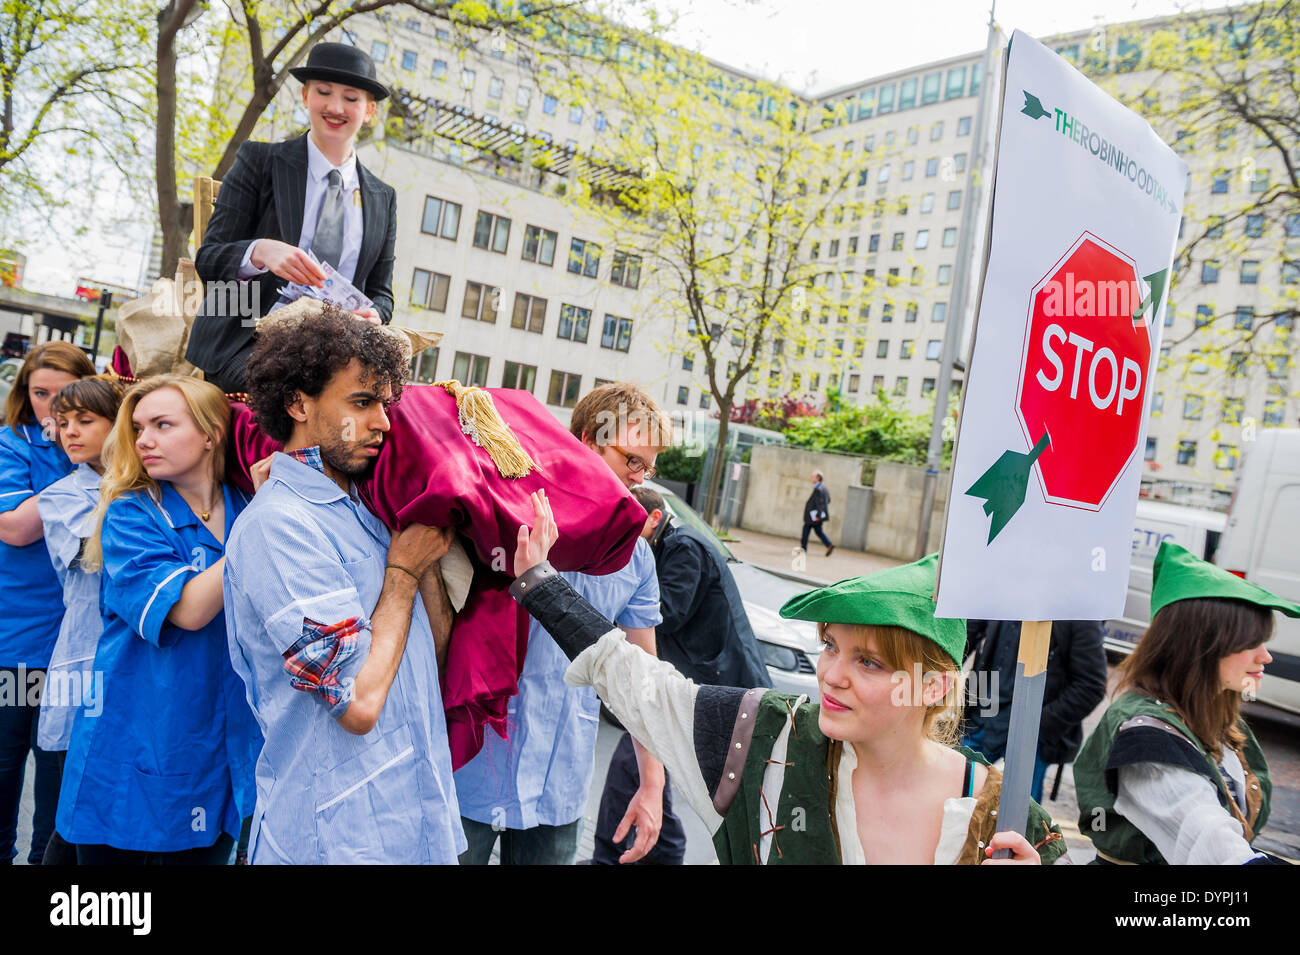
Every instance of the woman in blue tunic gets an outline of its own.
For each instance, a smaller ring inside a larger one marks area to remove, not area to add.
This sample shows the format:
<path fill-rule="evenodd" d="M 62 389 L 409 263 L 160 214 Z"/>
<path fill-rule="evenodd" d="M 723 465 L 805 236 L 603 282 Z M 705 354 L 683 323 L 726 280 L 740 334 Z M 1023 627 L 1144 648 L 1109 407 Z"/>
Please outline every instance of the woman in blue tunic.
<path fill-rule="evenodd" d="M 41 493 L 38 506 L 50 558 L 62 584 L 65 612 L 46 674 L 37 733 L 38 747 L 57 756 L 60 777 L 64 766 L 74 714 L 82 706 L 95 713 L 102 703 L 102 675 L 97 681 L 92 667 L 102 628 L 99 606 L 100 574 L 88 572 L 81 565 L 81 548 L 94 531 L 94 513 L 99 501 L 103 446 L 113 426 L 122 398 L 122 387 L 114 380 L 98 377 L 75 381 L 62 388 L 51 404 L 60 444 L 75 469 Z M 42 860 L 45 865 L 73 864 L 76 860 L 75 848 L 54 832 Z"/>
<path fill-rule="evenodd" d="M 28 752 L 36 752 L 36 783 L 33 837 L 28 862 L 39 863 L 52 833 L 59 786 L 57 759 L 35 744 L 40 691 L 64 611 L 61 590 L 45 546 L 36 498 L 47 486 L 67 475 L 72 466 L 57 443 L 48 405 L 64 385 L 95 372 L 92 364 L 79 347 L 66 342 L 49 342 L 33 348 L 22 365 L 6 401 L 6 426 L 0 432 L 0 606 L 5 607 L 6 625 L 0 636 L 0 864 L 10 864 L 16 853 L 17 820 Z"/>
<path fill-rule="evenodd" d="M 224 481 L 229 402 L 215 386 L 186 377 L 168 375 L 147 379 L 127 392 L 108 442 L 96 533 L 87 543 L 82 561 L 88 570 L 102 569 L 103 631 L 93 665 L 105 689 L 101 712 L 95 717 L 84 707 L 75 715 L 56 823 L 61 837 L 76 845 L 80 864 L 225 864 L 244 817 L 253 812 L 253 767 L 262 741 L 227 650 L 222 591 L 224 541 L 249 498 Z"/>

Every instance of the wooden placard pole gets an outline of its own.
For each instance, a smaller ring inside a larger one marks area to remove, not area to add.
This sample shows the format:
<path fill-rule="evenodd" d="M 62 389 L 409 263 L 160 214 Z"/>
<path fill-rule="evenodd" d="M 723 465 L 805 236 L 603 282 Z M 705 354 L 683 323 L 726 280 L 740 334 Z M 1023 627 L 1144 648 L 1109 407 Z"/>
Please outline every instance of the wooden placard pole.
<path fill-rule="evenodd" d="M 1022 621 L 1017 663 L 998 817 L 997 831 L 1015 830 L 1034 842 L 1033 834 L 1025 833 L 1029 810 L 1030 793 L 1045 687 L 1052 621 Z M 1010 851 L 1002 850 L 995 854 L 999 858 L 1010 858 Z"/>

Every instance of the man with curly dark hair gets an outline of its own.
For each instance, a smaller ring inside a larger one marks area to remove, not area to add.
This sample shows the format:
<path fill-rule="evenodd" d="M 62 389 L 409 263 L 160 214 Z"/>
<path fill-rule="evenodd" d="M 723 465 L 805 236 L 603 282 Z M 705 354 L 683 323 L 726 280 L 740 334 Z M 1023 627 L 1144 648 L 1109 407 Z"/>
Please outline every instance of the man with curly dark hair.
<path fill-rule="evenodd" d="M 350 406 L 364 393 L 372 403 L 380 401 L 378 394 L 383 390 L 385 407 L 399 399 L 408 368 L 406 357 L 396 338 L 378 326 L 357 322 L 350 312 L 326 303 L 318 314 L 266 324 L 259 332 L 257 344 L 247 363 L 249 402 L 263 431 L 280 443 L 288 442 L 296 424 L 294 408 L 304 413 L 310 433 L 319 439 L 321 456 L 328 475 L 346 489 L 339 476 L 359 480 L 370 476 L 386 427 L 361 434 L 357 427 L 358 418 Z M 363 392 L 341 403 L 320 400 L 331 383 L 340 388 L 343 379 L 334 380 L 346 369 L 354 372 Z M 337 413 L 337 419 L 322 418 Z"/>
<path fill-rule="evenodd" d="M 246 366 L 250 401 L 262 429 L 283 443 L 255 500 L 233 527 L 226 547 L 225 604 L 231 655 L 266 739 L 256 767 L 257 798 L 247 858 L 256 863 L 454 863 L 465 847 L 438 680 L 453 616 L 438 563 L 451 543 L 452 531 L 413 525 L 394 536 L 358 498 L 353 481 L 370 473 L 390 424 L 386 410 L 399 393 L 406 368 L 403 352 L 386 331 L 334 310 L 264 326 Z"/>

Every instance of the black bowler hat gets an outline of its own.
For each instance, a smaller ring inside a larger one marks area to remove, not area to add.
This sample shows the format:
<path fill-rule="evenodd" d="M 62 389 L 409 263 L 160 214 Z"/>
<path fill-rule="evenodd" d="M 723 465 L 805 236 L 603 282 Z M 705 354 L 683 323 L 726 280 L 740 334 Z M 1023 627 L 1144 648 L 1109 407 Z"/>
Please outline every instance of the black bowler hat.
<path fill-rule="evenodd" d="M 289 72 L 297 79 L 304 82 L 311 79 L 340 83 L 368 91 L 379 100 L 389 97 L 389 90 L 377 80 L 374 62 L 367 54 L 351 45 L 333 42 L 320 42 L 311 49 L 305 66 L 291 68 Z"/>

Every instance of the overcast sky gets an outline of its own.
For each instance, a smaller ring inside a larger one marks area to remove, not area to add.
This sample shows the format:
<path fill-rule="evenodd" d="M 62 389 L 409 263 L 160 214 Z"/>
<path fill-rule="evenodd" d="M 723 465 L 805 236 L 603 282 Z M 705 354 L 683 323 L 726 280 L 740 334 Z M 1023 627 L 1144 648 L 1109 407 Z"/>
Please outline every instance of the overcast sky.
<path fill-rule="evenodd" d="M 818 92 L 923 63 L 982 49 L 986 40 L 988 0 L 752 0 L 659 0 L 660 7 L 679 14 L 674 40 L 728 65 L 782 80 L 800 91 Z M 79 275 L 133 286 L 142 268 L 150 239 L 150 222 L 142 221 L 137 229 L 95 230 L 74 244 L 49 244 L 34 238 L 16 244 L 29 256 L 25 285 L 36 290 L 70 295 Z M 1190 10 L 1222 8 L 1226 3 L 1187 0 L 997 0 L 996 20 L 1008 34 L 1014 27 L 1039 36 Z M 95 211 L 82 206 L 68 223 L 60 223 L 60 232 L 96 221 Z M 104 208 L 120 206 L 117 197 L 100 194 L 91 199 Z"/>

